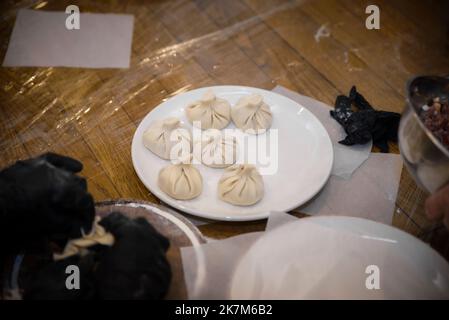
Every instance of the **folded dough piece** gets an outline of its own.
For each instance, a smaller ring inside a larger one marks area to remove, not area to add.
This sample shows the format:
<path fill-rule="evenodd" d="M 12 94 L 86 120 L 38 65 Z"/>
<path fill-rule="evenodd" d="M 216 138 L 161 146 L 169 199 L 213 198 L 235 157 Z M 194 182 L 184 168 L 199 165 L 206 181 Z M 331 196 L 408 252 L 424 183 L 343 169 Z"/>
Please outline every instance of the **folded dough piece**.
<path fill-rule="evenodd" d="M 231 111 L 232 119 L 236 126 L 243 131 L 248 133 L 255 134 L 263 133 L 267 129 L 271 126 L 272 122 L 272 114 L 269 106 L 263 100 L 262 96 L 259 94 L 253 94 L 240 98 L 236 105 Z"/>
<path fill-rule="evenodd" d="M 246 164 L 237 164 L 225 169 L 225 171 L 218 184 L 218 192 L 220 200 L 236 205 L 246 206 L 254 204 L 261 200 L 264 194 L 264 185 L 262 177 L 254 165 Z"/>
<path fill-rule="evenodd" d="M 143 142 L 145 147 L 163 159 L 173 160 L 191 153 L 192 144 L 190 131 L 182 126 L 180 120 L 174 117 L 170 117 L 163 120 L 157 120 L 147 129 L 143 135 Z"/>
<path fill-rule="evenodd" d="M 208 90 L 201 99 L 191 104 L 186 107 L 186 116 L 193 125 L 204 130 L 212 128 L 217 129 L 223 129 L 228 125 L 231 119 L 231 108 L 229 102 L 223 99 L 216 97 L 212 90 Z"/>
<path fill-rule="evenodd" d="M 216 129 L 210 129 L 202 133 L 201 140 L 194 143 L 194 156 L 205 165 L 214 168 L 225 168 L 235 163 L 237 156 L 237 142 L 235 136 L 225 135 L 222 132 Z"/>
<path fill-rule="evenodd" d="M 190 162 L 191 157 L 187 158 L 182 158 L 180 163 L 172 164 L 160 170 L 158 178 L 158 185 L 161 190 L 172 198 L 180 200 L 189 200 L 194 198 L 201 194 L 202 190 L 202 177 L 199 171 Z"/>

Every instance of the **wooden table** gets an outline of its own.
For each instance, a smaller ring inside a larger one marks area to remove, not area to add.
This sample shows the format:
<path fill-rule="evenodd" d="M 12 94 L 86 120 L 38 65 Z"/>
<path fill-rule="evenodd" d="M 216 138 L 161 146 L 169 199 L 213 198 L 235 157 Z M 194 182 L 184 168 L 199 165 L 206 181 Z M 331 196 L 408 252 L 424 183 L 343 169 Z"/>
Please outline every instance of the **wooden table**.
<path fill-rule="evenodd" d="M 133 134 L 142 117 L 162 101 L 181 92 L 208 85 L 235 84 L 271 89 L 278 84 L 332 105 L 337 94 L 346 94 L 353 84 L 379 109 L 401 112 L 405 103 L 405 83 L 412 75 L 449 73 L 448 2 L 437 1 L 383 0 L 370 1 L 362 0 L 271 1 L 240 0 L 222 1 L 87 1 L 23 1 L 16 3 L 1 2 L 1 57 L 5 54 L 18 8 L 28 7 L 43 10 L 63 10 L 70 4 L 76 3 L 83 12 L 129 13 L 135 16 L 131 63 L 130 69 L 24 68 L 0 68 L 0 166 L 5 166 L 19 159 L 34 156 L 49 150 L 75 157 L 84 163 L 83 175 L 87 177 L 90 191 L 97 201 L 113 198 L 132 198 L 160 202 L 144 186 L 137 177 L 131 164 L 130 147 Z M 427 223 L 423 215 L 423 202 L 426 195 L 419 190 L 404 169 L 402 176 L 393 224 L 414 234 L 418 234 Z M 220 238 L 263 229 L 265 221 L 242 223 L 214 223 L 200 227 L 207 237 Z M 380 30 L 366 30 L 365 25 L 365 7 L 374 3 L 380 7 Z M 316 38 L 319 28 L 327 28 L 329 37 Z M 397 145 L 391 145 L 392 152 L 397 152 Z"/>

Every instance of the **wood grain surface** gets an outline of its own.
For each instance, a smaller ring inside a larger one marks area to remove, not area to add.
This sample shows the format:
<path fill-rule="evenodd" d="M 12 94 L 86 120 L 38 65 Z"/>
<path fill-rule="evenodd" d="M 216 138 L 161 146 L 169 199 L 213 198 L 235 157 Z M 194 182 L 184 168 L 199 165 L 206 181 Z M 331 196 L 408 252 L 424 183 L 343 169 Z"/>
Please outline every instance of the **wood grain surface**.
<path fill-rule="evenodd" d="M 130 69 L 35 68 L 0 68 L 0 167 L 6 166 L 19 159 L 34 156 L 49 150 L 75 157 L 84 163 L 82 174 L 88 179 L 89 189 L 97 201 L 118 198 L 133 198 L 159 203 L 158 199 L 147 190 L 137 177 L 132 167 L 130 149 L 133 134 L 140 120 L 158 104 L 176 94 L 203 86 L 226 84 L 243 85 L 271 89 L 278 84 L 332 105 L 337 94 L 347 93 L 353 84 L 379 109 L 401 112 L 405 104 L 405 83 L 411 76 L 422 74 L 449 74 L 448 1 L 375 0 L 339 0 L 289 1 L 272 0 L 188 1 L 30 1 L 1 1 L 0 56 L 5 54 L 18 8 L 64 11 L 67 5 L 76 3 L 83 12 L 127 13 L 135 16 Z M 419 234 L 429 223 L 423 215 L 423 205 L 426 195 L 418 189 L 408 173 L 403 169 L 393 224 L 413 234 Z M 219 239 L 264 228 L 265 221 L 241 223 L 214 222 L 200 227 L 205 236 Z M 374 3 L 380 7 L 381 30 L 365 29 L 365 6 Z M 329 32 L 327 37 L 316 38 L 319 28 L 326 28 Z M 391 145 L 392 152 L 398 152 L 397 145 Z M 300 217 L 305 215 L 295 212 Z"/>

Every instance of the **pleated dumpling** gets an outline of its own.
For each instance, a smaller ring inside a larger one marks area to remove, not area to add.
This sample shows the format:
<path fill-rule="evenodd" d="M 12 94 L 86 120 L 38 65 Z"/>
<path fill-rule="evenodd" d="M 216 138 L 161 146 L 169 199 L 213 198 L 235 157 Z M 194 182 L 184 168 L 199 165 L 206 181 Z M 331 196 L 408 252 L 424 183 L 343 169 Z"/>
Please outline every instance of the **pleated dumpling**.
<path fill-rule="evenodd" d="M 233 121 L 238 128 L 245 132 L 253 134 L 257 134 L 262 133 L 271 126 L 272 122 L 272 114 L 269 106 L 263 100 L 262 96 L 258 94 L 250 94 L 252 95 L 245 96 L 239 99 L 239 100 L 231 112 Z"/>
<path fill-rule="evenodd" d="M 175 164 L 171 164 L 160 170 L 158 178 L 158 185 L 161 190 L 172 198 L 180 200 L 189 200 L 194 198 L 201 194 L 202 190 L 202 177 L 197 168 L 192 165 L 190 161 L 185 161 L 185 160 Z"/>
<path fill-rule="evenodd" d="M 225 135 L 222 132 L 216 129 L 210 129 L 202 133 L 201 140 L 194 143 L 194 154 L 197 159 L 207 166 L 215 168 L 225 168 L 235 163 L 237 156 L 237 142 L 235 136 Z"/>
<path fill-rule="evenodd" d="M 228 125 L 231 119 L 231 109 L 230 105 L 226 100 L 216 97 L 212 90 L 207 90 L 201 99 L 191 104 L 186 107 L 186 116 L 193 125 L 204 130 L 212 128 L 215 129 L 223 129 Z"/>
<path fill-rule="evenodd" d="M 143 135 L 143 142 L 145 147 L 160 157 L 164 159 L 172 160 L 191 153 L 191 148 L 192 144 L 190 131 L 181 126 L 180 120 L 173 117 L 162 120 L 157 120 L 147 129 Z"/>
<path fill-rule="evenodd" d="M 225 169 L 225 171 L 218 184 L 218 190 L 219 198 L 224 201 L 235 205 L 246 206 L 255 204 L 263 198 L 264 192 L 264 185 L 262 177 L 254 165 L 246 164 L 237 164 Z"/>

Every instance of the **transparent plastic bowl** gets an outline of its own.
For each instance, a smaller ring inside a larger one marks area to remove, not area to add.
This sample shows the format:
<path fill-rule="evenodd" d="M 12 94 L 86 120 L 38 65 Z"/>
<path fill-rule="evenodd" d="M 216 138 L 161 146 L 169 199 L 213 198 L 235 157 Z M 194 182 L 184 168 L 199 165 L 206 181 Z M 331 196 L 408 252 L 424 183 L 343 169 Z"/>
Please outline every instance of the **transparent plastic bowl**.
<path fill-rule="evenodd" d="M 439 77 L 418 77 L 411 80 L 407 87 L 407 104 L 400 121 L 399 132 L 399 146 L 401 154 L 408 170 L 412 175 L 419 186 L 431 193 L 449 183 L 449 149 L 438 140 L 429 129 L 426 128 L 419 116 L 423 106 L 438 96 L 443 101 L 448 101 L 449 97 L 449 78 Z"/>

